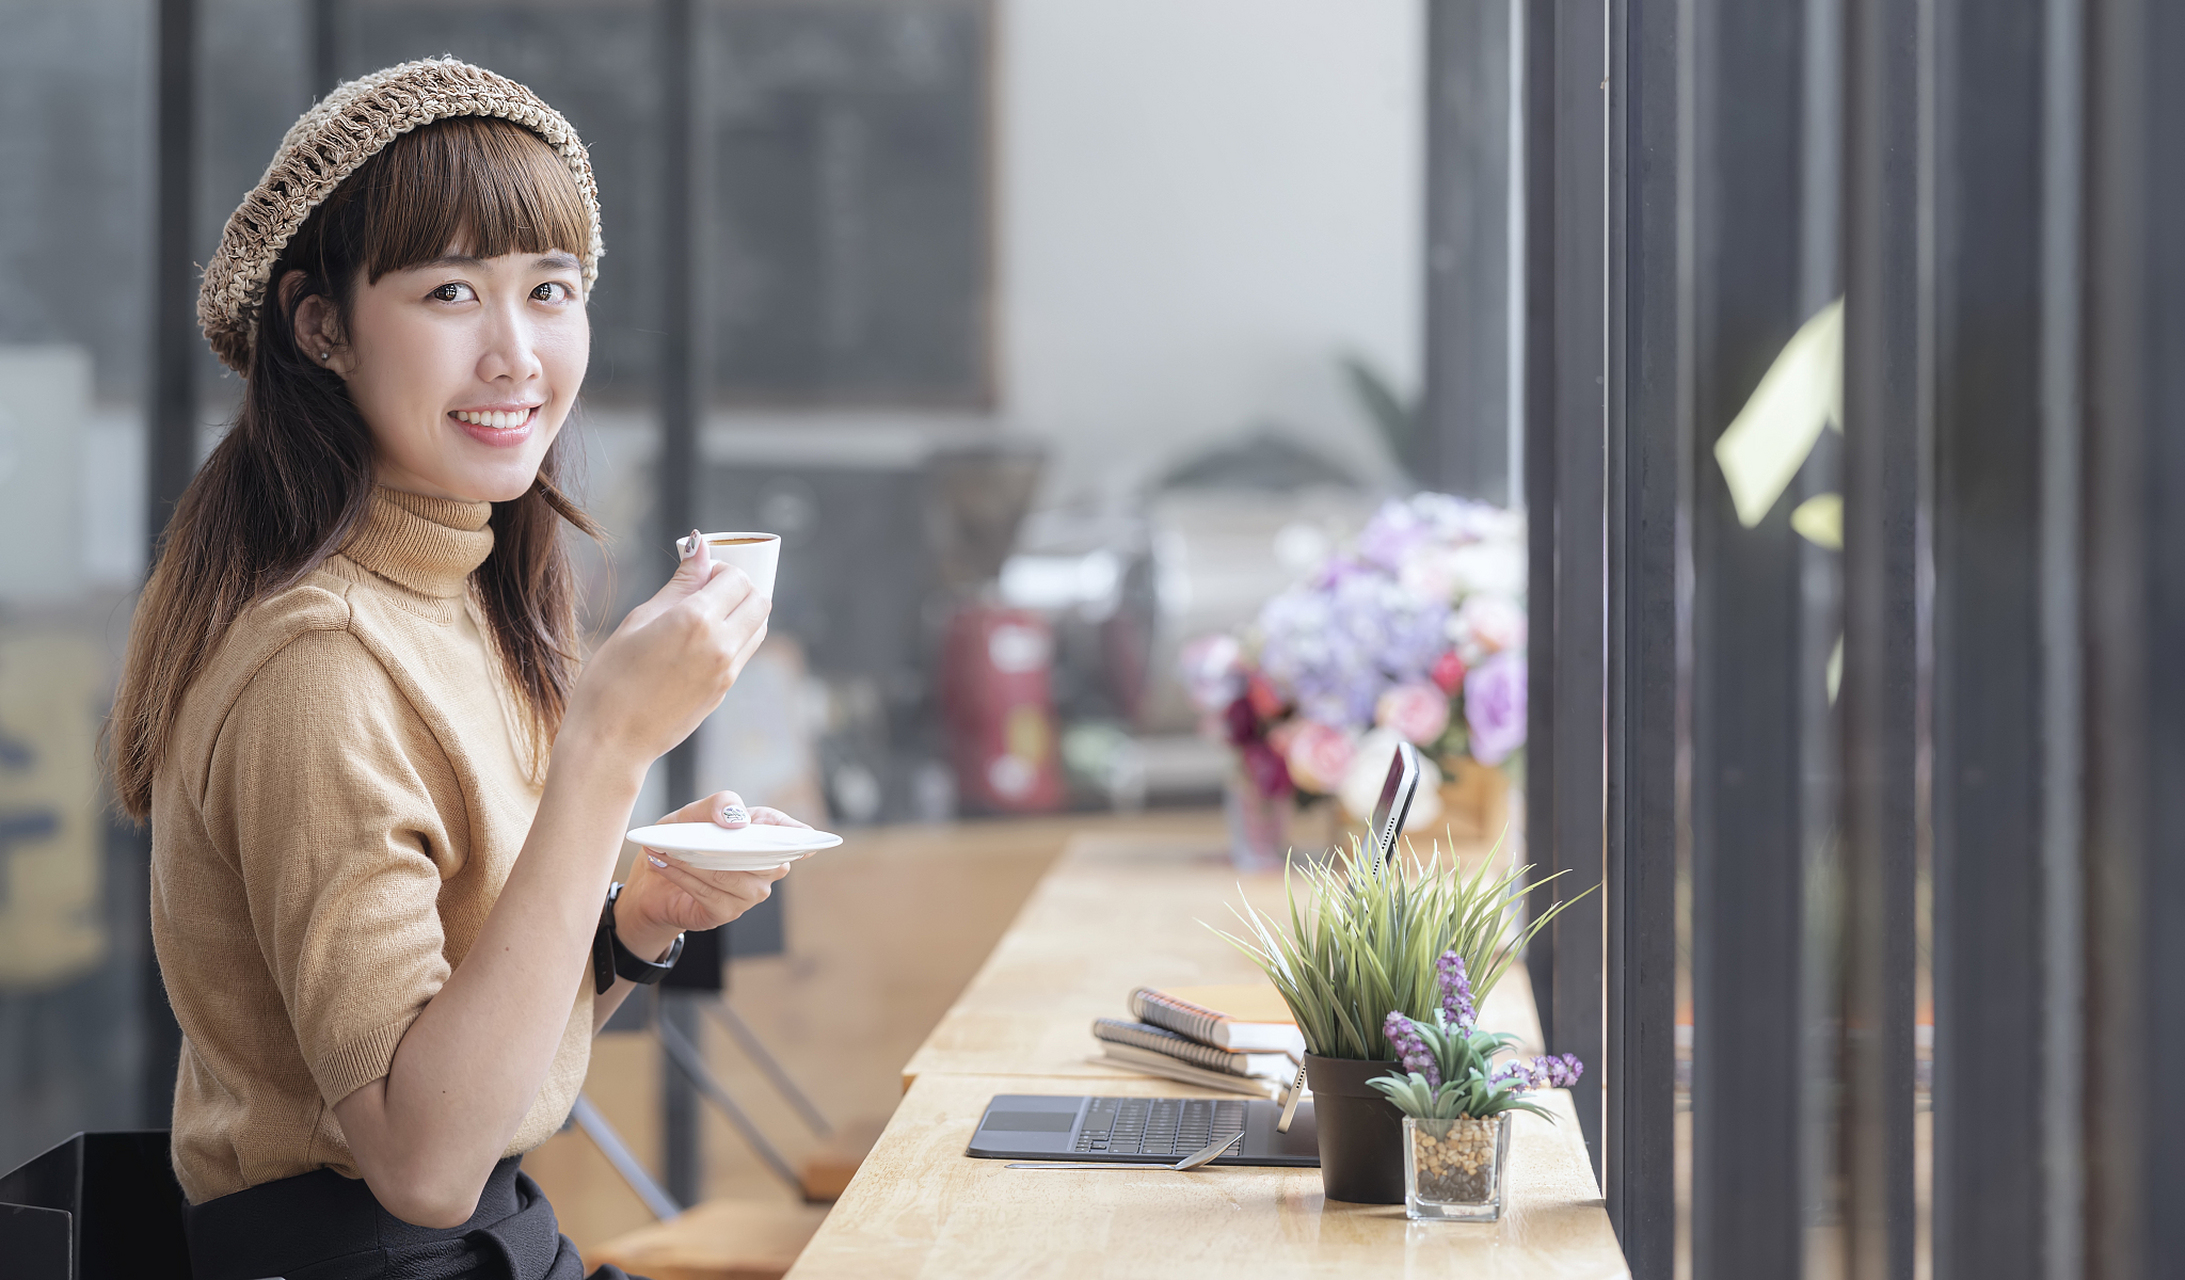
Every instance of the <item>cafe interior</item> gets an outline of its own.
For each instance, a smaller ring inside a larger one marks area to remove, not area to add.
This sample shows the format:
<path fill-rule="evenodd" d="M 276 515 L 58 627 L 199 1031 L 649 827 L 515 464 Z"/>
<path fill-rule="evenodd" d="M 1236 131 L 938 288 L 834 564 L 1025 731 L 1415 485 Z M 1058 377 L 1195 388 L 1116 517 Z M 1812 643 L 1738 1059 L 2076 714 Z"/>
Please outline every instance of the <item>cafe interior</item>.
<path fill-rule="evenodd" d="M 0 1270 L 36 1280 L 190 1275 L 167 1140 L 183 1038 L 151 948 L 148 832 L 118 811 L 102 746 L 136 599 L 177 500 L 242 400 L 198 329 L 198 285 L 227 219 L 297 115 L 348 80 L 411 59 L 451 56 L 529 85 L 583 135 L 606 229 L 584 392 L 560 446 L 597 540 L 567 529 L 588 645 L 660 587 L 692 529 L 779 535 L 770 633 L 718 708 L 650 770 L 631 829 L 724 788 L 825 832 L 757 909 L 686 942 L 673 972 L 607 1021 L 566 1124 L 523 1158 L 583 1261 L 665 1280 L 927 1276 L 1631 1276 L 1639 1280 L 2135 1280 L 2184 1275 L 2185 897 L 2185 684 L 2162 661 L 2184 638 L 2185 474 L 2185 12 L 2145 0 L 0 0 Z"/>

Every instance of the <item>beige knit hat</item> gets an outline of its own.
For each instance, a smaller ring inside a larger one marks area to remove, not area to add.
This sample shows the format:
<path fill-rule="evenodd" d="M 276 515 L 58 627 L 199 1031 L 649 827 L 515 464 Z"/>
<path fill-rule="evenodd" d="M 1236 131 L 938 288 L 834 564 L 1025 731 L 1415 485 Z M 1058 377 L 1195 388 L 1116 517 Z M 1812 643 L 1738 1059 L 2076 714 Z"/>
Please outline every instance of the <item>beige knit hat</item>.
<path fill-rule="evenodd" d="M 438 119 L 469 115 L 496 117 L 522 124 L 543 138 L 567 162 L 585 202 L 590 222 L 590 242 L 581 261 L 586 292 L 595 284 L 603 245 L 596 185 L 585 148 L 567 121 L 524 86 L 488 70 L 448 57 L 407 62 L 342 84 L 303 115 L 288 131 L 263 177 L 228 220 L 218 250 L 204 272 L 198 307 L 201 326 L 216 355 L 232 370 L 248 373 L 256 324 L 275 261 L 313 209 L 359 167 L 397 137 Z"/>

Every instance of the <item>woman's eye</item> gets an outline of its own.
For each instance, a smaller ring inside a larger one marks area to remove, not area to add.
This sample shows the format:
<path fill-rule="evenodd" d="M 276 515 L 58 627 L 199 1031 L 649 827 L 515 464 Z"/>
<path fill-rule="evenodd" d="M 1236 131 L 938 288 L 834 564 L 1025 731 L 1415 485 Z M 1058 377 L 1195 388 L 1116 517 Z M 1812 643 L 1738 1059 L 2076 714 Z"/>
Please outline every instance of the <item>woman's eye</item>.
<path fill-rule="evenodd" d="M 544 302 L 568 301 L 574 294 L 564 282 L 550 281 L 542 283 L 534 289 L 532 296 L 536 300 Z"/>
<path fill-rule="evenodd" d="M 447 302 L 458 302 L 468 300 L 471 294 L 470 286 L 457 282 L 449 282 L 433 290 L 428 296 L 436 300 Z"/>

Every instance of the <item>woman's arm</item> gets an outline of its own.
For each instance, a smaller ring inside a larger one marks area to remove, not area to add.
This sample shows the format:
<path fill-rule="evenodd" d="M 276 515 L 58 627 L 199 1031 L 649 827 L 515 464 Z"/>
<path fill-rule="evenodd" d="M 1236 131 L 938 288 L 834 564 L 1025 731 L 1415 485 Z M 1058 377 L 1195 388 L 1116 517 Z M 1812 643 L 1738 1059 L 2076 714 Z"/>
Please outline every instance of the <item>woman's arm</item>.
<path fill-rule="evenodd" d="M 710 714 L 764 636 L 768 606 L 740 572 L 708 562 L 701 545 L 658 596 L 634 612 L 586 666 L 557 740 L 536 817 L 504 888 L 469 952 L 403 1035 L 388 1074 L 336 1102 L 334 1111 L 366 1182 L 384 1207 L 409 1223 L 446 1228 L 468 1221 L 487 1177 L 539 1093 L 567 1023 L 578 982 L 589 981 L 589 950 L 626 824 L 648 765 Z"/>
<path fill-rule="evenodd" d="M 736 919 L 770 895 L 772 883 L 789 873 L 787 866 L 759 872 L 710 871 L 694 868 L 649 849 L 637 860 L 616 906 L 616 935 L 633 954 L 656 960 L 664 955 L 679 932 L 712 928 Z M 691 804 L 659 820 L 664 823 L 711 821 L 734 830 L 752 824 L 809 827 L 777 810 L 761 806 L 746 810 L 738 793 L 723 791 Z M 636 988 L 636 984 L 620 978 L 595 1000 L 593 1030 L 596 1035 L 619 1006 Z"/>

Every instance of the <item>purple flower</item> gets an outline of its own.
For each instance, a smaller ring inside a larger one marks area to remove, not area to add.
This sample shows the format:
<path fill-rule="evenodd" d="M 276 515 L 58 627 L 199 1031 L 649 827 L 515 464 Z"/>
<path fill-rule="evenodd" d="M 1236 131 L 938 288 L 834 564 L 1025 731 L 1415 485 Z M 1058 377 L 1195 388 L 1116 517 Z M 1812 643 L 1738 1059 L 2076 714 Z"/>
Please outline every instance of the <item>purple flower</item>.
<path fill-rule="evenodd" d="M 1384 1022 L 1384 1032 L 1392 1047 L 1397 1050 L 1403 1070 L 1408 1073 L 1414 1072 L 1423 1076 L 1430 1087 L 1438 1087 L 1441 1083 L 1439 1067 L 1413 1022 L 1400 1011 L 1390 1011 Z"/>
<path fill-rule="evenodd" d="M 1358 535 L 1357 546 L 1361 557 L 1393 572 L 1401 570 L 1408 559 L 1427 546 L 1456 547 L 1485 540 L 1508 539 L 1513 531 L 1512 514 L 1484 503 L 1439 493 L 1423 492 L 1405 500 L 1391 499 L 1382 505 Z"/>
<path fill-rule="evenodd" d="M 1469 1034 L 1476 1021 L 1476 1009 L 1474 996 L 1461 955 L 1453 949 L 1444 953 L 1436 962 L 1441 1008 L 1448 1025 Z"/>
<path fill-rule="evenodd" d="M 1557 1056 L 1544 1056 L 1511 1062 L 1496 1070 L 1490 1082 L 1496 1085 L 1521 1090 L 1569 1087 L 1577 1083 L 1583 1072 L 1583 1065 L 1575 1055 L 1567 1054 Z"/>
<path fill-rule="evenodd" d="M 1279 691 L 1294 697 L 1303 716 L 1334 727 L 1358 731 L 1372 725 L 1379 696 L 1394 685 L 1425 681 L 1447 646 L 1448 602 L 1411 593 L 1387 573 L 1363 562 L 1337 563 L 1314 580 L 1277 595 L 1264 606 L 1259 617 L 1261 670 Z"/>
<path fill-rule="evenodd" d="M 1523 653 L 1505 651 L 1491 655 L 1467 673 L 1464 684 L 1464 712 L 1470 732 L 1470 748 L 1473 758 L 1483 765 L 1497 765 L 1525 743 L 1527 728 L 1527 666 Z"/>
<path fill-rule="evenodd" d="M 1407 558 L 1423 543 L 1434 537 L 1437 532 L 1412 502 L 1391 499 L 1383 504 L 1358 535 L 1357 548 L 1361 558 L 1392 573 L 1400 571 Z"/>

